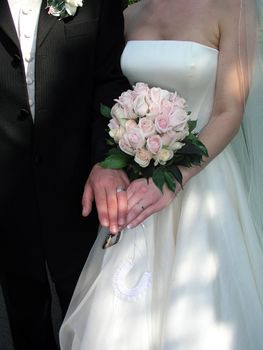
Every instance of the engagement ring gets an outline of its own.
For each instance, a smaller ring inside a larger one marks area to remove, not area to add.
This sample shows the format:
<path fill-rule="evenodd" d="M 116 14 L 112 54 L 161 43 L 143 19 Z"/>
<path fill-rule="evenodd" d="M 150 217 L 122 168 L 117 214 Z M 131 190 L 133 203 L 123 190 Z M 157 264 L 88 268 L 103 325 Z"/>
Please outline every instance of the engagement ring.
<path fill-rule="evenodd" d="M 127 190 L 125 188 L 121 187 L 117 187 L 116 189 L 116 193 L 124 192 Z"/>

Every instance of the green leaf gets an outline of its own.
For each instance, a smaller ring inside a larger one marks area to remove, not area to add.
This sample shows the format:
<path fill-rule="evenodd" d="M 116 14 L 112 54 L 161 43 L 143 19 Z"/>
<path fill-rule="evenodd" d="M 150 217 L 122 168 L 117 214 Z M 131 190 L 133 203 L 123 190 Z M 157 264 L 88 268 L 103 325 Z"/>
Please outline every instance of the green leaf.
<path fill-rule="evenodd" d="M 167 171 L 165 171 L 164 174 L 165 179 L 165 183 L 166 183 L 168 188 L 173 192 L 175 192 L 176 186 L 175 179 L 172 173 Z"/>
<path fill-rule="evenodd" d="M 197 124 L 197 121 L 195 120 L 189 120 L 188 122 L 189 132 L 191 133 L 195 128 Z"/>
<path fill-rule="evenodd" d="M 208 158 L 209 154 L 208 156 L 208 151 L 205 145 L 198 139 L 197 138 L 195 143 L 199 148 L 202 152 L 202 155 L 207 156 Z"/>
<path fill-rule="evenodd" d="M 109 155 L 113 155 L 112 154 L 116 155 L 120 155 L 121 157 L 123 156 L 127 157 L 129 156 L 125 154 L 121 149 L 117 147 L 112 147 L 114 148 L 111 148 L 108 152 Z M 114 145 L 116 145 L 115 142 Z"/>
<path fill-rule="evenodd" d="M 182 174 L 179 168 L 178 168 L 175 164 L 171 166 L 170 165 L 169 170 L 177 181 L 178 181 L 182 188 L 183 188 L 182 184 L 182 180 L 183 180 Z"/>
<path fill-rule="evenodd" d="M 176 152 L 179 154 L 188 154 L 199 155 L 197 156 L 203 155 L 203 150 L 197 145 L 193 143 L 189 143 L 187 142 L 181 149 Z"/>
<path fill-rule="evenodd" d="M 111 108 L 110 108 L 107 106 L 103 104 L 100 104 L 100 113 L 105 117 L 111 119 Z"/>
<path fill-rule="evenodd" d="M 163 186 L 165 182 L 164 171 L 164 169 L 162 168 L 158 168 L 154 170 L 152 176 L 153 181 L 158 188 L 159 188 L 162 193 L 163 191 Z"/>
<path fill-rule="evenodd" d="M 118 169 L 122 169 L 129 165 L 130 159 L 131 158 L 127 155 L 123 153 L 124 154 L 112 154 L 107 157 L 106 157 L 104 161 L 100 162 L 100 166 L 104 167 L 105 168 Z"/>

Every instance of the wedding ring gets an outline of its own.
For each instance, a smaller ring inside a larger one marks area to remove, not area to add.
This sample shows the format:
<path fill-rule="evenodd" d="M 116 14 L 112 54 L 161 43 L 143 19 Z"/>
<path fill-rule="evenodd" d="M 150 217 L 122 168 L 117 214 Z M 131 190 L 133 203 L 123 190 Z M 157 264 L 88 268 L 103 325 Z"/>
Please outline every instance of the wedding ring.
<path fill-rule="evenodd" d="M 141 209 L 144 210 L 146 208 L 142 205 L 141 204 Z"/>
<path fill-rule="evenodd" d="M 104 249 L 111 247 L 119 242 L 122 236 L 122 231 L 120 231 L 116 234 L 110 234 L 112 233 L 107 234 L 106 238 L 102 247 Z"/>
<path fill-rule="evenodd" d="M 127 190 L 123 187 L 117 187 L 116 189 L 116 193 L 124 192 Z"/>

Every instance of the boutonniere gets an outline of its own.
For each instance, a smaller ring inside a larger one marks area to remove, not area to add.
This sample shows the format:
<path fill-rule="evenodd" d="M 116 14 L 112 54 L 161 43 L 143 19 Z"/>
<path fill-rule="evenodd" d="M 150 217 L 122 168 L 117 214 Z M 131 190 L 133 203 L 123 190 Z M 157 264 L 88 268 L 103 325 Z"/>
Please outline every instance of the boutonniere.
<path fill-rule="evenodd" d="M 82 7 L 83 5 L 83 0 L 47 0 L 48 15 L 49 14 L 58 17 L 61 19 L 65 18 L 69 16 L 74 16 L 76 12 L 78 7 Z"/>

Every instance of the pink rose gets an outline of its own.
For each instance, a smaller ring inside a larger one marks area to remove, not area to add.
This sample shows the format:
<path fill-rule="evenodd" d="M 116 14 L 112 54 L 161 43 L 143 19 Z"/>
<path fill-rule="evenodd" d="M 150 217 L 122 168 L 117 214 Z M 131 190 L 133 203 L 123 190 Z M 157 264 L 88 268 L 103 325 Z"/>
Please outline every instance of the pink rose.
<path fill-rule="evenodd" d="M 161 111 L 160 106 L 159 104 L 153 103 L 151 99 L 148 98 L 147 100 L 148 106 L 148 111 L 147 116 L 151 117 L 153 119 L 158 115 L 159 115 Z"/>
<path fill-rule="evenodd" d="M 145 137 L 148 137 L 154 134 L 155 132 L 155 126 L 151 118 L 149 117 L 144 117 L 140 119 L 138 125 L 142 131 Z"/>
<path fill-rule="evenodd" d="M 142 167 L 147 167 L 149 164 L 152 158 L 152 154 L 147 149 L 143 148 L 138 148 L 140 149 L 137 149 L 134 160 L 137 163 Z"/>
<path fill-rule="evenodd" d="M 148 105 L 145 99 L 145 96 L 143 96 L 139 95 L 139 97 L 138 95 L 134 101 L 133 108 L 133 109 L 136 115 L 140 117 L 141 117 L 145 116 L 148 111 Z"/>
<path fill-rule="evenodd" d="M 139 82 L 135 84 L 133 92 L 133 96 L 137 97 L 137 96 L 141 95 L 139 96 L 147 96 L 149 94 L 149 90 L 150 90 L 147 84 L 140 82 Z"/>
<path fill-rule="evenodd" d="M 186 126 L 189 119 L 189 117 L 184 109 L 178 108 L 177 108 L 170 117 L 170 121 L 169 123 L 172 128 L 176 131 L 180 131 L 184 130 Z"/>
<path fill-rule="evenodd" d="M 119 98 L 114 101 L 118 102 L 121 106 L 128 105 L 132 105 L 134 99 L 133 95 L 133 91 L 132 90 L 128 90 L 123 92 L 122 93 L 119 97 Z"/>
<path fill-rule="evenodd" d="M 155 127 L 158 133 L 164 133 L 170 130 L 171 129 L 170 125 L 170 121 L 169 116 L 164 114 L 159 114 L 161 115 L 156 116 L 155 121 Z"/>
<path fill-rule="evenodd" d="M 129 155 L 130 155 L 134 156 L 135 152 L 135 150 L 127 143 L 126 142 L 123 137 L 119 141 L 119 146 L 122 151 Z"/>
<path fill-rule="evenodd" d="M 163 99 L 168 99 L 170 93 L 166 90 L 160 88 L 154 87 L 150 89 L 150 97 L 153 103 L 159 105 L 160 105 Z"/>
<path fill-rule="evenodd" d="M 184 98 L 180 97 L 177 93 L 172 93 L 169 99 L 169 100 L 174 103 L 175 106 L 179 108 L 183 108 L 182 109 L 186 108 L 186 102 Z"/>
<path fill-rule="evenodd" d="M 162 143 L 164 146 L 168 146 L 173 142 L 177 141 L 177 133 L 175 131 L 171 130 L 169 130 L 169 131 L 165 133 L 161 136 L 162 140 Z"/>
<path fill-rule="evenodd" d="M 181 141 L 187 136 L 188 136 L 189 132 L 188 126 L 187 124 L 187 128 L 186 128 L 182 131 L 177 132 L 173 130 L 171 130 L 165 133 L 161 136 L 162 140 L 162 144 L 165 146 L 171 147 L 169 146 L 176 142 Z"/>
<path fill-rule="evenodd" d="M 123 108 L 124 112 L 125 118 L 130 119 L 136 119 L 137 116 L 135 114 L 133 110 L 133 105 L 134 99 L 133 92 L 132 90 L 128 90 L 124 92 L 123 92 L 118 99 L 115 100 L 118 104 L 119 105 Z"/>
<path fill-rule="evenodd" d="M 126 144 L 130 146 L 133 150 L 143 147 L 145 143 L 145 139 L 140 128 L 136 127 L 125 132 L 123 136 L 123 138 Z"/>
<path fill-rule="evenodd" d="M 162 147 L 162 141 L 160 136 L 158 135 L 151 135 L 147 140 L 147 148 L 151 153 L 156 154 L 157 154 Z"/>

